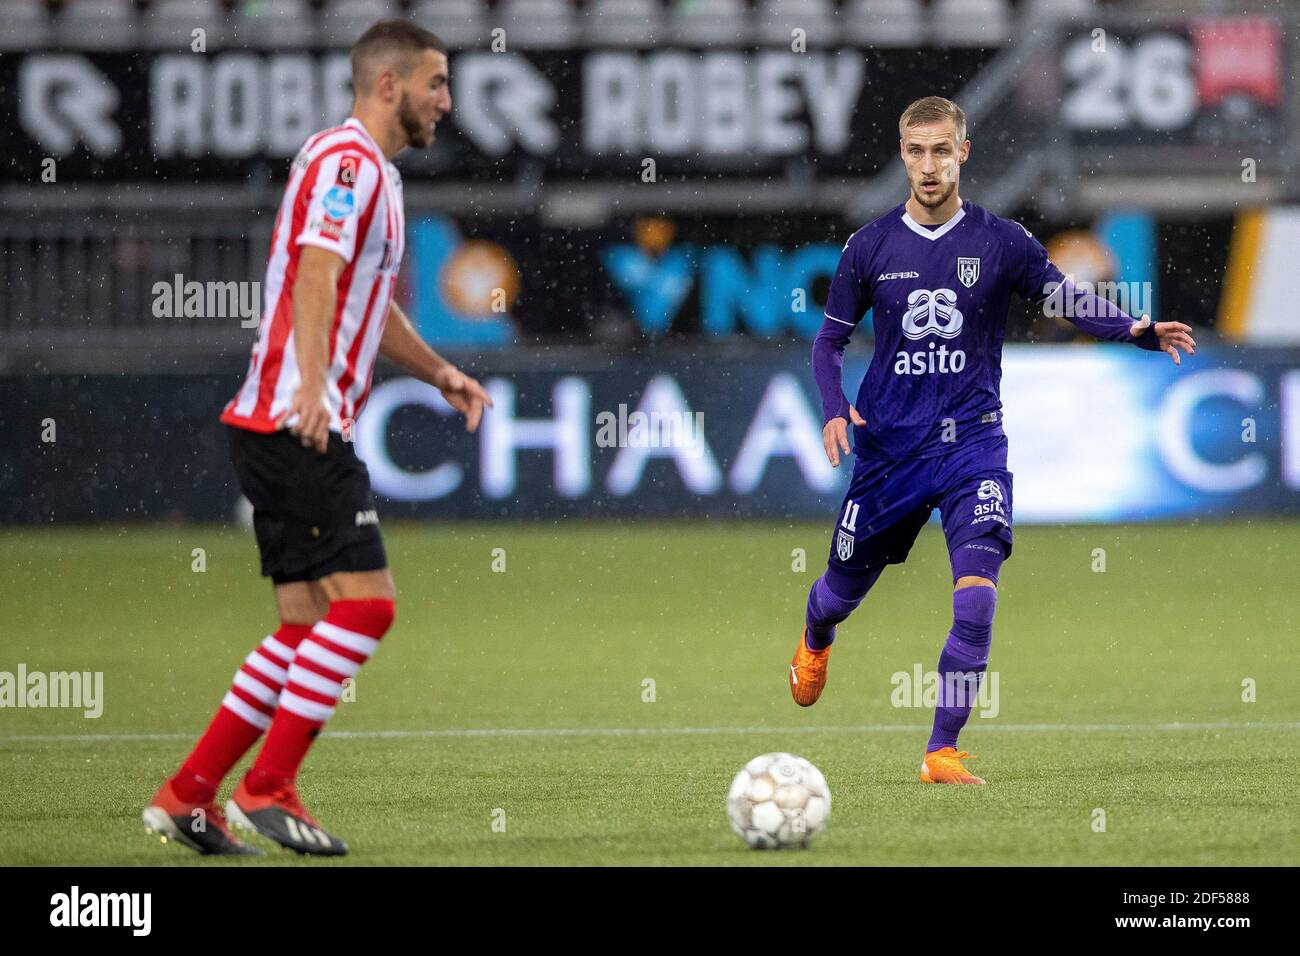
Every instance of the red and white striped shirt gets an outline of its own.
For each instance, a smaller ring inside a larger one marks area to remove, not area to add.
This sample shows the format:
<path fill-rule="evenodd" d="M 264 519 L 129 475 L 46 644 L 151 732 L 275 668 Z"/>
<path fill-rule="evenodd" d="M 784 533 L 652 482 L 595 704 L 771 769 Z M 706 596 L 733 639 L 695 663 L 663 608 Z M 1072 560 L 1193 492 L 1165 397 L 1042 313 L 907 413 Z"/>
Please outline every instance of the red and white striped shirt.
<path fill-rule="evenodd" d="M 401 178 L 360 121 L 351 117 L 343 124 L 310 137 L 295 158 L 274 228 L 264 287 L 264 310 L 246 378 L 220 418 L 225 424 L 269 434 L 302 381 L 294 346 L 293 292 L 302 246 L 313 245 L 338 253 L 347 263 L 338 280 L 336 308 L 329 327 L 326 389 L 331 431 L 346 433 L 365 404 L 404 249 L 404 215 Z"/>

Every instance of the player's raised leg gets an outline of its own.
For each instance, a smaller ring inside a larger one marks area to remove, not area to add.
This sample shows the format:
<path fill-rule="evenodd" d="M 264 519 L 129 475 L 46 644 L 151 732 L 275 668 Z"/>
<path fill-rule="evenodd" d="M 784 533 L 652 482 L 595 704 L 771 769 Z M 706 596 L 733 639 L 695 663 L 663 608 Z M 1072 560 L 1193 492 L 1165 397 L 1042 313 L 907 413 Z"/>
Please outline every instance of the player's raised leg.
<path fill-rule="evenodd" d="M 343 681 L 354 677 L 376 649 L 395 617 L 395 589 L 388 569 L 333 573 L 319 582 L 330 600 L 327 612 L 302 641 L 288 670 L 284 691 L 259 755 L 226 806 L 231 820 L 297 852 L 316 855 L 341 855 L 347 852 L 347 844 L 324 829 L 301 803 L 296 784 L 299 768 L 324 725 L 333 714 L 343 690 Z"/>
<path fill-rule="evenodd" d="M 820 698 L 827 680 L 827 663 L 838 625 L 851 616 L 889 563 L 902 563 L 932 510 L 925 502 L 924 463 L 891 463 L 859 458 L 832 537 L 826 572 L 814 582 L 808 596 L 804 627 L 789 667 L 788 681 L 793 699 L 801 706 L 810 706 Z"/>
<path fill-rule="evenodd" d="M 800 706 L 810 706 L 818 700 L 826 684 L 828 659 L 838 625 L 847 619 L 860 604 L 884 569 L 884 564 L 869 568 L 862 576 L 849 576 L 830 566 L 814 583 L 808 597 L 805 628 L 791 662 L 789 679 L 792 696 Z"/>
<path fill-rule="evenodd" d="M 275 634 L 269 635 L 246 656 L 211 722 L 178 771 L 164 782 L 142 813 L 147 829 L 206 855 L 247 855 L 261 852 L 245 845 L 230 832 L 216 798 L 222 780 L 271 724 L 295 651 L 316 621 L 323 617 L 328 603 L 323 590 L 315 582 L 294 582 L 275 586 L 281 623 Z"/>

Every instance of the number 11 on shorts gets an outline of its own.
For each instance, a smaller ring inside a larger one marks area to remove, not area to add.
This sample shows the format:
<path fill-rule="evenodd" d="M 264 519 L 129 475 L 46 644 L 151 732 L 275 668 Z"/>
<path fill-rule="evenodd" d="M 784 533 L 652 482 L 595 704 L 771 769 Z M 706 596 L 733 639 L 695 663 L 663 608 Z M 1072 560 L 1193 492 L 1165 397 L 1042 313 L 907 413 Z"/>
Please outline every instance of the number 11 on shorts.
<path fill-rule="evenodd" d="M 860 505 L 848 499 L 841 522 L 841 527 L 852 533 L 856 533 L 856 522 L 859 511 Z"/>

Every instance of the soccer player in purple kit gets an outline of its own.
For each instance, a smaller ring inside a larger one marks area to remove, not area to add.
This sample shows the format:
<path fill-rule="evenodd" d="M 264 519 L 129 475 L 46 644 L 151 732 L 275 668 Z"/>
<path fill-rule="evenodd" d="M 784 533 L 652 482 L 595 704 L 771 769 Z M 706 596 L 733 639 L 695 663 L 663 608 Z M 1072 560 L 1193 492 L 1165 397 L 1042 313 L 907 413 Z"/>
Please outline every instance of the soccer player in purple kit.
<path fill-rule="evenodd" d="M 1042 245 L 1019 224 L 996 216 L 958 196 L 960 168 L 971 152 L 963 111 L 949 100 L 932 96 L 913 101 L 900 117 L 900 150 L 911 188 L 908 200 L 854 233 L 846 242 L 829 294 L 824 323 L 813 345 L 812 363 L 823 406 L 825 450 L 833 467 L 851 451 L 846 428 L 852 421 L 856 464 L 832 537 L 828 567 L 809 592 L 805 628 L 789 668 L 793 699 L 803 707 L 815 703 L 825 686 L 828 659 L 836 629 L 859 605 L 888 564 L 901 564 L 934 508 L 939 508 L 953 575 L 953 624 L 937 663 L 942 690 L 919 776 L 924 783 L 984 784 L 961 762 L 971 756 L 955 747 L 988 662 L 1000 567 L 1012 551 L 1012 486 L 1000 403 L 1001 353 L 1011 293 L 1054 308 L 1091 336 L 1167 353 L 1180 365 L 1179 350 L 1195 354 L 1189 325 L 1132 318 L 1113 304 L 1077 287 L 1050 262 Z M 873 312 L 874 354 L 853 406 L 842 393 L 842 357 L 853 330 L 869 309 Z"/>

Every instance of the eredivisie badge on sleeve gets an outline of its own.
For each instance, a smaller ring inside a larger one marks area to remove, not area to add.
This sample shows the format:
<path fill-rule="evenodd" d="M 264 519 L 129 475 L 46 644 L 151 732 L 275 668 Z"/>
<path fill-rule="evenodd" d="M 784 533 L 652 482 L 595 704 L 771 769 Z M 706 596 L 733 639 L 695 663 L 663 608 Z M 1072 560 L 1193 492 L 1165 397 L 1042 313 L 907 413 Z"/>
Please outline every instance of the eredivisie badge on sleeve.
<path fill-rule="evenodd" d="M 978 280 L 980 269 L 980 261 L 978 257 L 970 258 L 960 256 L 957 260 L 958 274 L 959 281 L 967 288 L 971 287 Z"/>

